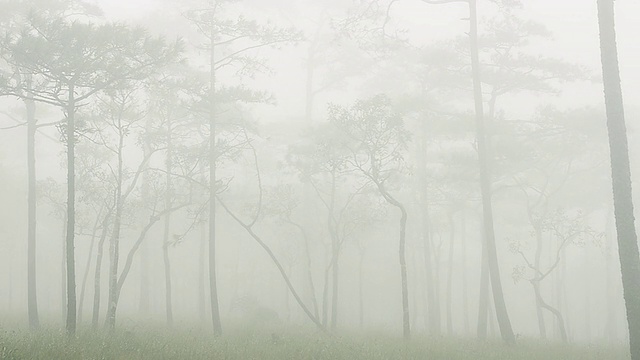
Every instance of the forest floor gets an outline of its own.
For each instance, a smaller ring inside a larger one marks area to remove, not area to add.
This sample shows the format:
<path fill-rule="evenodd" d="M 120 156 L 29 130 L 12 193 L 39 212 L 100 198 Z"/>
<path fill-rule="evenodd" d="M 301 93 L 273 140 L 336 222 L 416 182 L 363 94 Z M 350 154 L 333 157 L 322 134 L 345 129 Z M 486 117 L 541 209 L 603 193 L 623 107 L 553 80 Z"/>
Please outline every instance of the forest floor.
<path fill-rule="evenodd" d="M 237 330 L 216 339 L 208 331 L 177 329 L 173 331 L 137 329 L 133 331 L 95 332 L 83 329 L 79 331 L 76 338 L 70 339 L 64 332 L 43 330 L 35 332 L 0 330 L 0 359 L 154 359 L 206 359 L 247 360 L 254 359 L 267 360 L 274 359 L 283 360 L 287 359 L 332 360 L 340 359 L 357 360 L 393 359 L 458 360 L 466 359 L 551 360 L 605 360 L 629 359 L 624 348 L 552 344 L 521 340 L 515 346 L 507 346 L 498 341 L 482 342 L 466 339 L 416 337 L 410 341 L 373 334 L 369 335 L 326 335 L 305 331 L 293 331 Z"/>

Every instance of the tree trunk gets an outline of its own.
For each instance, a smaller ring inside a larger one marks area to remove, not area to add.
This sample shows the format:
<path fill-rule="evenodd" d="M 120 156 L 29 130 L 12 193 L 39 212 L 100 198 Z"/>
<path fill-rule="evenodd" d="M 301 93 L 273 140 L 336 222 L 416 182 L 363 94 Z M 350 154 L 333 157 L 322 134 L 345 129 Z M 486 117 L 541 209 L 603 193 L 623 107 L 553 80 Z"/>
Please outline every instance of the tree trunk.
<path fill-rule="evenodd" d="M 420 144 L 420 152 L 418 156 L 419 161 L 420 179 L 418 183 L 421 199 L 421 228 L 423 243 L 423 254 L 425 262 L 425 285 L 427 295 L 426 310 L 427 320 L 425 325 L 431 335 L 439 335 L 441 331 L 440 306 L 439 300 L 436 294 L 434 282 L 432 254 L 431 253 L 431 236 L 429 227 L 430 221 L 427 182 L 426 183 L 427 175 L 426 167 L 427 155 L 427 132 L 426 122 L 423 121 L 422 128 L 422 140 Z"/>
<path fill-rule="evenodd" d="M 546 326 L 542 309 L 541 297 L 540 292 L 540 285 L 539 281 L 533 281 L 531 282 L 533 289 L 536 309 L 536 313 L 540 336 L 541 339 L 545 340 L 547 339 Z"/>
<path fill-rule="evenodd" d="M 535 302 L 536 306 L 536 312 L 539 330 L 541 339 L 545 340 L 547 339 L 546 326 L 542 309 L 542 305 L 540 301 L 541 297 L 540 292 L 540 282 L 535 280 L 532 284 L 534 289 Z M 536 251 L 535 255 L 534 264 L 535 270 L 534 277 L 537 277 L 541 270 L 542 241 L 542 233 L 541 224 L 538 222 L 534 222 L 532 215 L 530 213 L 529 217 L 532 222 L 536 239 Z"/>
<path fill-rule="evenodd" d="M 325 328 L 318 318 L 313 315 L 313 314 L 301 299 L 298 293 L 295 289 L 282 265 L 268 245 L 252 230 L 252 226 L 245 223 L 241 220 L 221 201 L 219 201 L 221 205 L 229 216 L 231 216 L 239 225 L 243 227 L 250 236 L 263 248 L 277 268 L 295 300 L 306 315 L 319 329 L 325 331 Z"/>
<path fill-rule="evenodd" d="M 408 340 L 411 336 L 410 331 L 409 298 L 408 291 L 408 282 L 406 264 L 406 252 L 405 248 L 406 244 L 406 235 L 407 213 L 403 205 L 398 206 L 401 212 L 400 227 L 399 254 L 400 270 L 401 276 L 403 321 L 403 338 Z"/>
<path fill-rule="evenodd" d="M 626 308 L 630 343 L 630 351 L 632 360 L 640 360 L 640 255 L 638 250 L 637 237 L 634 221 L 630 167 L 624 110 L 618 63 L 613 0 L 597 0 L 600 37 L 601 57 L 603 71 L 604 89 L 610 150 L 614 206 L 623 289 Z"/>
<path fill-rule="evenodd" d="M 206 224 L 203 220 L 199 225 L 200 231 L 200 249 L 199 254 L 198 277 L 198 312 L 200 321 L 203 322 L 205 318 L 206 313 L 205 306 L 206 301 L 205 288 L 205 262 L 206 242 L 207 240 L 206 235 Z"/>
<path fill-rule="evenodd" d="M 163 261 L 164 265 L 165 285 L 165 296 L 166 318 L 168 327 L 173 325 L 172 298 L 171 294 L 172 292 L 171 275 L 171 271 L 168 247 L 169 246 L 168 241 L 166 234 L 168 225 L 165 225 L 165 237 L 163 245 Z M 166 219 L 165 224 L 170 221 Z"/>
<path fill-rule="evenodd" d="M 489 304 L 489 293 L 490 281 L 489 276 L 487 254 L 485 241 L 483 241 L 482 246 L 480 282 L 479 301 L 479 305 L 477 327 L 477 338 L 484 341 L 487 337 Z"/>
<path fill-rule="evenodd" d="M 82 281 L 80 296 L 78 303 L 78 323 L 82 323 L 83 306 L 86 287 L 86 285 L 91 265 L 91 260 L 92 256 L 98 229 L 103 208 L 97 215 L 92 232 L 89 254 L 88 254 Z M 105 227 L 103 222 L 103 233 L 105 228 Z"/>
<path fill-rule="evenodd" d="M 403 333 L 403 337 L 406 341 L 411 338 L 409 305 L 408 284 L 406 260 L 406 235 L 407 213 L 406 208 L 388 192 L 383 184 L 375 179 L 372 179 L 376 184 L 380 193 L 388 203 L 397 208 L 401 212 L 399 242 L 399 258 L 401 281 L 402 315 Z M 372 159 L 372 163 L 375 163 L 375 159 Z M 376 172 L 374 168 L 374 175 Z"/>
<path fill-rule="evenodd" d="M 95 329 L 97 328 L 99 320 L 100 301 L 101 291 L 101 273 L 102 263 L 104 244 L 105 243 L 108 231 L 108 219 L 105 219 L 104 226 L 98 246 L 96 260 L 94 280 L 94 296 L 93 300 L 92 323 L 92 328 Z"/>
<path fill-rule="evenodd" d="M 35 136 L 37 129 L 37 119 L 35 118 L 36 106 L 31 93 L 27 92 L 27 97 L 24 101 L 26 108 L 27 130 L 27 156 L 28 178 L 28 192 L 27 196 L 28 210 L 27 260 L 28 282 L 27 286 L 29 327 L 33 330 L 39 328 L 39 318 L 37 302 L 36 257 L 36 230 L 37 226 L 36 211 L 36 173 L 35 142 Z M 26 78 L 27 88 L 31 89 L 31 76 L 27 74 Z"/>
<path fill-rule="evenodd" d="M 477 7 L 476 0 L 469 0 L 470 16 L 470 44 L 473 76 L 476 123 L 477 146 L 480 172 L 480 180 L 483 210 L 485 239 L 493 296 L 497 318 L 503 340 L 510 344 L 515 342 L 515 337 L 508 314 L 504 298 L 497 255 L 494 228 L 493 211 L 491 197 L 491 177 L 488 164 L 490 156 L 486 141 L 487 136 L 485 132 L 479 58 L 477 22 Z"/>
<path fill-rule="evenodd" d="M 216 143 L 216 121 L 215 114 L 216 108 L 215 104 L 216 98 L 215 94 L 216 88 L 215 53 L 215 30 L 213 25 L 210 30 L 211 47 L 210 50 L 210 91 L 209 128 L 210 132 L 209 137 L 209 207 L 209 281 L 210 291 L 211 311 L 214 334 L 219 337 L 222 333 L 222 329 L 219 310 L 216 268 L 216 193 L 217 189 L 216 178 L 216 164 L 217 160 Z"/>
<path fill-rule="evenodd" d="M 107 328 L 112 329 L 115 327 L 116 316 L 118 299 L 119 295 L 117 286 L 119 261 L 119 243 L 121 223 L 122 211 L 120 201 L 119 199 L 115 215 L 112 235 L 110 239 L 109 250 L 110 257 L 109 276 L 109 285 L 107 309 L 105 324 Z"/>
<path fill-rule="evenodd" d="M 105 324 L 107 328 L 113 330 L 115 327 L 117 307 L 119 297 L 118 280 L 119 258 L 120 253 L 119 248 L 122 223 L 122 219 L 124 208 L 123 186 L 124 176 L 124 161 L 123 157 L 124 147 L 124 140 L 125 134 L 121 125 L 118 129 L 119 135 L 117 152 L 118 164 L 116 179 L 117 183 L 115 201 L 115 215 L 112 234 L 109 245 L 110 255 L 109 280 L 109 290 L 106 319 Z"/>
<path fill-rule="evenodd" d="M 338 312 L 338 291 L 339 286 L 338 282 L 339 278 L 339 250 L 336 248 L 333 255 L 334 261 L 332 271 L 332 299 L 331 306 L 331 329 L 335 330 L 337 326 Z"/>
<path fill-rule="evenodd" d="M 171 269 L 169 254 L 169 249 L 171 222 L 171 212 L 167 212 L 165 216 L 163 242 L 162 246 L 165 281 L 165 299 L 166 315 L 167 325 L 173 326 L 172 294 Z M 165 209 L 170 209 L 172 206 L 172 159 L 173 153 L 172 134 L 171 123 L 167 117 L 167 143 L 166 166 L 166 181 L 165 204 Z"/>
<path fill-rule="evenodd" d="M 470 332 L 469 318 L 468 287 L 467 268 L 466 241 L 466 219 L 464 207 L 461 213 L 461 226 L 460 230 L 461 248 L 461 258 L 463 266 L 461 267 L 462 277 L 462 294 L 463 310 L 464 332 L 467 336 Z"/>
<path fill-rule="evenodd" d="M 61 305 L 62 319 L 66 322 L 67 314 L 67 280 L 66 276 L 67 272 L 66 250 L 67 246 L 66 238 L 67 230 L 67 214 L 65 210 L 63 229 L 62 232 L 62 253 L 60 265 L 61 279 L 61 294 L 60 292 L 61 300 Z"/>
<path fill-rule="evenodd" d="M 75 335 L 76 329 L 76 292 L 75 269 L 75 246 L 74 242 L 75 238 L 75 115 L 76 107 L 74 97 L 74 86 L 70 84 L 69 89 L 67 112 L 67 176 L 67 221 L 66 244 L 66 261 L 67 265 L 66 269 L 67 277 L 67 312 L 66 329 L 69 335 Z"/>
<path fill-rule="evenodd" d="M 314 315 L 317 318 L 319 315 L 318 302 L 317 304 L 315 285 L 314 286 L 312 266 L 311 253 L 309 245 L 309 239 L 306 232 L 302 226 L 299 226 L 303 236 L 307 270 L 307 277 L 310 295 L 313 307 Z"/>
<path fill-rule="evenodd" d="M 532 285 L 533 285 L 537 303 L 539 303 L 541 308 L 548 310 L 550 312 L 556 317 L 559 327 L 561 339 L 563 342 L 567 343 L 568 341 L 566 330 L 564 324 L 564 320 L 560 312 L 556 309 L 546 303 L 543 299 L 540 292 L 540 285 L 538 280 L 532 280 Z"/>
<path fill-rule="evenodd" d="M 359 254 L 358 275 L 358 293 L 359 315 L 359 324 L 362 329 L 364 325 L 364 304 L 363 281 L 363 266 L 365 253 L 364 250 L 360 250 Z"/>
<path fill-rule="evenodd" d="M 145 317 L 149 315 L 150 309 L 150 286 L 149 269 L 150 265 L 149 260 L 149 246 L 147 242 L 144 242 L 141 248 L 140 255 L 139 302 L 139 314 Z M 146 167 L 142 175 L 142 182 L 141 189 L 142 197 L 145 202 L 150 200 L 150 184 L 148 171 L 148 167 Z M 148 137 L 145 137 L 143 145 L 143 155 L 144 159 L 148 159 L 152 151 L 152 146 Z M 152 117 L 147 117 L 145 124 L 145 133 L 152 133 Z"/>
<path fill-rule="evenodd" d="M 325 269 L 324 276 L 324 282 L 322 300 L 322 323 L 323 327 L 327 327 L 328 317 L 328 313 L 329 307 L 328 309 L 329 277 L 331 268 L 333 263 L 331 261 Z"/>
<path fill-rule="evenodd" d="M 446 306 L 447 326 L 447 333 L 451 336 L 453 333 L 452 308 L 452 302 L 453 298 L 452 293 L 453 271 L 454 251 L 455 229 L 455 224 L 453 214 L 449 214 L 450 232 L 449 247 L 449 251 L 447 279 L 447 302 Z"/>
<path fill-rule="evenodd" d="M 145 241 L 142 245 L 140 253 L 140 263 L 139 304 L 138 306 L 139 310 L 139 314 L 144 317 L 149 316 L 151 304 L 150 299 L 150 282 L 149 269 L 150 265 L 149 258 L 149 246 Z"/>

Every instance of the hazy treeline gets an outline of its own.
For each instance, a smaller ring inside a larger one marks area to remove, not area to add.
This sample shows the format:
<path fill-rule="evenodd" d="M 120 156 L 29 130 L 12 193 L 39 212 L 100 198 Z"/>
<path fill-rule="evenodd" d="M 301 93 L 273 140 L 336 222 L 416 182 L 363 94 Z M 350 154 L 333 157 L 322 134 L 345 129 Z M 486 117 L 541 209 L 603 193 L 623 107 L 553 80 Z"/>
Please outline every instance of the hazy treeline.
<path fill-rule="evenodd" d="M 205 326 L 220 335 L 229 324 L 314 326 L 326 332 L 342 329 L 381 329 L 408 337 L 413 333 L 504 338 L 509 343 L 522 336 L 561 341 L 624 342 L 628 337 L 616 238 L 607 129 L 596 36 L 585 40 L 595 44 L 585 61 L 553 51 L 554 35 L 544 24 L 563 20 L 532 17 L 527 2 L 501 0 L 473 1 L 195 1 L 146 2 L 136 17 L 117 13 L 115 5 L 81 0 L 15 0 L 0 2 L 1 20 L 0 225 L 0 326 L 57 324 L 62 320 L 71 333 L 78 325 L 110 328 L 153 320 Z M 598 26 L 595 1 L 586 12 Z"/>

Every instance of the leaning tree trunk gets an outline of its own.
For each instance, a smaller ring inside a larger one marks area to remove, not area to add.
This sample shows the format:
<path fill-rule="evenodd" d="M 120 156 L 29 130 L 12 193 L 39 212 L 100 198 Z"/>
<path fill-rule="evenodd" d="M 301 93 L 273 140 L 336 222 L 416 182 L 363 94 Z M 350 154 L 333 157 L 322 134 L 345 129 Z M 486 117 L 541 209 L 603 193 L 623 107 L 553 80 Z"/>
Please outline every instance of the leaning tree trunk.
<path fill-rule="evenodd" d="M 263 249 L 267 253 L 274 264 L 277 268 L 295 300 L 306 315 L 320 330 L 325 331 L 325 327 L 315 315 L 311 312 L 295 289 L 289 277 L 280 262 L 271 249 L 252 229 L 252 224 L 245 223 L 232 212 L 230 210 L 224 203 L 218 199 L 219 202 L 229 216 L 231 216 L 239 225 L 243 227 L 246 231 Z"/>
<path fill-rule="evenodd" d="M 631 359 L 636 360 L 640 359 L 640 258 L 634 221 L 631 178 L 628 150 L 628 144 L 618 63 L 613 0 L 597 0 L 600 37 L 601 56 L 610 151 L 614 206 L 622 280 L 629 332 Z"/>
<path fill-rule="evenodd" d="M 532 280 L 532 284 L 534 288 L 536 299 L 537 304 L 539 304 L 541 308 L 545 309 L 553 314 L 556 318 L 558 324 L 561 340 L 566 343 L 568 342 L 568 339 L 563 317 L 561 313 L 555 308 L 547 304 L 542 297 L 540 291 L 540 283 L 538 279 Z"/>
<path fill-rule="evenodd" d="M 83 307 L 86 288 L 87 280 L 89 276 L 92 256 L 98 229 L 101 223 L 100 220 L 102 213 L 103 208 L 97 215 L 92 232 L 89 253 L 87 259 L 83 276 L 82 281 L 80 296 L 78 303 L 78 323 L 82 324 L 83 311 Z M 106 235 L 106 224 L 102 223 L 102 233 Z M 108 219 L 109 215 L 105 215 L 105 219 Z"/>
<path fill-rule="evenodd" d="M 476 0 L 469 0 L 470 16 L 470 42 L 472 66 L 476 125 L 477 146 L 480 172 L 480 177 L 484 224 L 485 241 L 493 296 L 497 318 L 503 340 L 507 343 L 515 343 L 515 337 L 508 314 L 504 298 L 497 255 L 494 228 L 493 211 L 491 197 L 491 184 L 490 173 L 488 164 L 490 156 L 485 133 L 484 115 L 480 71 L 480 66 L 478 45 L 477 12 Z"/>
<path fill-rule="evenodd" d="M 75 335 L 76 329 L 76 291 L 75 268 L 75 246 L 74 242 L 75 238 L 75 113 L 76 107 L 74 97 L 74 85 L 69 85 L 69 96 L 67 110 L 67 130 L 66 134 L 67 138 L 67 221 L 66 244 L 66 262 L 67 284 L 67 309 L 66 330 L 69 335 Z"/>

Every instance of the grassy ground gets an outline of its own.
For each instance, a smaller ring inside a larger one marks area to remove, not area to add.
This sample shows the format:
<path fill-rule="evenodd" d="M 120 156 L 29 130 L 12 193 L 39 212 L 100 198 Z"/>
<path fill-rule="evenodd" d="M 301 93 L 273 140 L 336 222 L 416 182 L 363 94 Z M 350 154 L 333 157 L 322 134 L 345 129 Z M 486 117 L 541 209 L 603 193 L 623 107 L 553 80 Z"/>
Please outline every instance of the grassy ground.
<path fill-rule="evenodd" d="M 196 330 L 154 331 L 118 331 L 110 334 L 81 331 L 75 339 L 69 339 L 62 331 L 41 331 L 37 333 L 0 331 L 0 359 L 154 359 L 217 359 L 234 360 L 307 359 L 311 360 L 330 359 L 366 360 L 383 359 L 434 359 L 451 360 L 466 359 L 551 360 L 628 359 L 624 349 L 616 348 L 567 346 L 560 344 L 545 344 L 521 340 L 516 346 L 506 346 L 498 342 L 481 343 L 473 340 L 416 338 L 408 342 L 395 338 L 373 335 L 329 336 L 301 331 L 284 333 L 253 330 L 235 331 L 220 338 L 214 338 L 208 333 Z"/>

